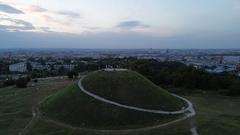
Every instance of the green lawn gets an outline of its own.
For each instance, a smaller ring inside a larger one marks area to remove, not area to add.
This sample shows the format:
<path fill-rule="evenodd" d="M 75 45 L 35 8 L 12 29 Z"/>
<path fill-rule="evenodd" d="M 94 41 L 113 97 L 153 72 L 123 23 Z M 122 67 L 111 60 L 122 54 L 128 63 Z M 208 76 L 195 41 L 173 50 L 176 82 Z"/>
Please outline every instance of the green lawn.
<path fill-rule="evenodd" d="M 133 71 L 117 72 L 109 72 L 99 71 L 97 72 L 91 72 L 88 76 L 84 78 L 82 82 L 85 89 L 100 96 L 122 104 L 151 109 L 156 109 L 168 111 L 176 111 L 181 109 L 185 105 L 184 101 L 173 96 L 165 90 L 157 86 L 143 76 L 138 73 Z"/>
<path fill-rule="evenodd" d="M 235 135 L 240 134 L 240 98 L 229 97 L 217 96 L 191 96 L 190 99 L 194 104 L 197 112 L 197 116 L 196 118 L 199 130 L 200 135 Z"/>
<path fill-rule="evenodd" d="M 69 84 L 69 80 L 56 79 L 54 80 L 47 80 L 39 81 L 36 86 L 31 86 L 31 85 L 27 88 L 20 89 L 13 86 L 4 88 L 0 88 L 0 135 L 15 135 L 19 133 L 28 123 L 31 120 L 32 116 L 32 106 L 34 106 L 35 105 L 47 95 L 54 93 L 67 84 Z"/>

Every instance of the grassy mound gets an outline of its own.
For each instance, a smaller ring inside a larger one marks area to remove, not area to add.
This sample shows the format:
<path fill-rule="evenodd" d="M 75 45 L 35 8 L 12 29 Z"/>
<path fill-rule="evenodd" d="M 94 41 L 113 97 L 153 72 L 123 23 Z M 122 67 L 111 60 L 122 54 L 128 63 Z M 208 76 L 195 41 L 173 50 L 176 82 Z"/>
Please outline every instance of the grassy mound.
<path fill-rule="evenodd" d="M 175 111 L 181 109 L 185 105 L 184 101 L 173 96 L 165 90 L 157 86 L 147 79 L 138 73 L 133 71 L 114 72 L 96 71 L 98 72 L 93 72 L 86 77 L 82 81 L 83 87 L 87 90 L 95 94 L 110 100 L 123 104 L 128 105 L 150 109 L 156 109 L 168 111 Z"/>
<path fill-rule="evenodd" d="M 104 103 L 89 96 L 84 93 L 78 88 L 77 84 L 75 84 L 47 98 L 42 102 L 40 107 L 40 111 L 49 118 L 58 121 L 63 122 L 67 124 L 75 126 L 82 127 L 101 129 L 124 129 L 144 127 L 150 125 L 164 123 L 170 121 L 174 119 L 179 116 L 172 116 L 147 113 L 121 108 L 116 106 Z"/>

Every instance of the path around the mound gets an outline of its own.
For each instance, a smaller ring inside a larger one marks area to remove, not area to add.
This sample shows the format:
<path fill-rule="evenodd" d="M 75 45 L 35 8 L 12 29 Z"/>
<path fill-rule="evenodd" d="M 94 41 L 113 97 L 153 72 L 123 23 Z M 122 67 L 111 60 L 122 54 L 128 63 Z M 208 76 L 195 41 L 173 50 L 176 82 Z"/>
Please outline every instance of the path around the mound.
<path fill-rule="evenodd" d="M 191 102 L 185 98 L 182 97 L 177 95 L 173 94 L 172 95 L 185 101 L 188 105 L 188 107 L 182 110 L 176 111 L 171 112 L 171 111 L 154 110 L 141 108 L 132 106 L 125 105 L 106 99 L 92 93 L 86 90 L 82 85 L 82 81 L 86 75 L 79 80 L 78 85 L 81 91 L 90 96 L 96 99 L 106 103 L 118 106 L 124 108 L 132 110 L 140 111 L 144 112 L 162 114 L 169 115 L 180 114 L 184 114 L 183 116 L 177 119 L 163 124 L 146 127 L 142 128 L 134 129 L 127 129 L 113 130 L 109 130 L 95 129 L 87 128 L 75 127 L 68 124 L 62 123 L 64 122 L 57 121 L 47 117 L 43 116 L 39 110 L 38 107 L 33 107 L 32 112 L 33 117 L 32 118 L 30 122 L 27 125 L 19 134 L 19 135 L 23 135 L 27 133 L 30 127 L 32 127 L 35 122 L 39 119 L 49 123 L 55 124 L 60 126 L 63 127 L 74 130 L 75 131 L 81 131 L 109 133 L 117 133 L 121 132 L 123 133 L 134 132 L 145 131 L 159 128 L 171 125 L 185 120 L 196 115 L 196 113 Z M 192 135 L 198 135 L 197 130 L 195 126 L 193 126 L 190 130 L 192 133 Z M 194 127 L 194 131 L 193 129 Z"/>
<path fill-rule="evenodd" d="M 106 99 L 95 94 L 90 92 L 83 87 L 82 82 L 82 80 L 87 76 L 82 77 L 79 81 L 78 84 L 78 85 L 81 91 L 90 96 L 96 99 L 106 103 L 114 105 L 120 107 L 128 109 L 133 110 L 144 112 L 154 113 L 161 114 L 170 115 L 185 114 L 189 117 L 194 116 L 196 114 L 192 104 L 190 101 L 185 98 L 182 97 L 175 94 L 171 94 L 175 97 L 179 98 L 183 100 L 187 103 L 187 107 L 181 110 L 175 111 L 166 111 L 160 110 L 146 109 L 138 107 L 126 105 L 119 103 L 117 103 L 117 102 Z"/>
<path fill-rule="evenodd" d="M 82 82 L 82 80 L 87 76 L 84 76 L 79 80 L 78 85 L 81 91 L 90 96 L 96 99 L 106 103 L 114 105 L 120 107 L 132 110 L 140 111 L 144 112 L 161 114 L 170 115 L 184 114 L 183 116 L 173 121 L 172 121 L 162 124 L 149 127 L 138 129 L 120 130 L 123 131 L 142 131 L 147 130 L 154 129 L 170 125 L 187 119 L 196 115 L 196 113 L 193 107 L 193 105 L 190 101 L 185 98 L 172 93 L 170 94 L 173 95 L 173 96 L 183 100 L 187 103 L 188 107 L 181 110 L 175 111 L 168 111 L 158 110 L 146 109 L 138 107 L 131 106 L 118 103 L 117 102 L 106 99 L 95 94 L 90 92 L 83 87 Z M 193 135 L 198 135 L 197 131 L 197 127 L 195 125 L 191 125 L 191 129 L 190 130 L 192 134 Z M 111 129 L 110 132 L 113 132 Z M 106 131 L 108 131 L 107 129 Z"/>

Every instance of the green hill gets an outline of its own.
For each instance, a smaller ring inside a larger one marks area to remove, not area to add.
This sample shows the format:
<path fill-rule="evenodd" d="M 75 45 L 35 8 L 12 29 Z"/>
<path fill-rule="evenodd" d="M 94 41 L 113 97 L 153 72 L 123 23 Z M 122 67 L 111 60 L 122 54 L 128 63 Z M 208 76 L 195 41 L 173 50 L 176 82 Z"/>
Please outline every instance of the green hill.
<path fill-rule="evenodd" d="M 148 125 L 158 124 L 173 120 L 181 115 L 163 115 L 132 110 L 126 109 L 97 100 L 86 94 L 82 92 L 76 82 L 73 85 L 47 98 L 41 103 L 40 107 L 40 111 L 49 118 L 58 121 L 79 127 L 95 128 L 100 129 L 114 129 L 135 128 L 144 127 Z M 110 72 L 96 71 L 98 72 L 93 72 L 88 75 L 82 80 L 83 82 L 84 88 L 92 92 L 108 99 L 122 103 L 127 105 L 131 105 L 139 107 L 143 107 L 153 109 L 173 110 L 177 110 L 185 105 L 183 101 L 172 96 L 166 91 L 162 89 L 155 85 L 145 78 L 139 74 L 135 72 L 131 71 L 121 72 Z"/>
<path fill-rule="evenodd" d="M 168 111 L 176 111 L 181 109 L 185 104 L 185 102 L 173 96 L 165 90 L 157 86 L 143 76 L 138 73 L 133 71 L 113 72 L 98 71 L 91 73 L 86 77 L 82 80 L 83 87 L 87 90 L 95 94 L 110 100 L 123 104 L 148 109 L 152 109 Z"/>
<path fill-rule="evenodd" d="M 82 127 L 100 129 L 123 129 L 136 128 L 159 124 L 167 122 L 177 118 L 180 115 L 173 115 L 175 116 L 167 115 L 163 115 L 150 113 L 142 112 L 126 109 L 105 103 L 101 101 L 95 99 L 87 95 L 81 91 L 78 87 L 76 83 L 75 84 L 47 98 L 41 103 L 40 110 L 44 115 L 51 119 L 65 123 L 71 125 L 78 127 Z"/>

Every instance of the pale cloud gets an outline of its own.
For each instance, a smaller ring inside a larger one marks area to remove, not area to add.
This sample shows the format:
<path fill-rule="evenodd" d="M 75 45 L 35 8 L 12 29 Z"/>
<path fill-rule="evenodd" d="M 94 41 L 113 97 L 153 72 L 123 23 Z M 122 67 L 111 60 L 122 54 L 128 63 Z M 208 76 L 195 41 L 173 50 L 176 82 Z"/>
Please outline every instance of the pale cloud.
<path fill-rule="evenodd" d="M 11 14 L 22 14 L 24 13 L 20 10 L 12 6 L 5 4 L 1 4 L 0 2 L 0 11 Z"/>
<path fill-rule="evenodd" d="M 46 33 L 53 32 L 50 27 L 40 27 L 39 29 L 43 32 L 48 32 Z"/>
<path fill-rule="evenodd" d="M 33 5 L 29 5 L 26 7 L 26 11 L 27 10 L 30 12 L 46 12 L 49 10 L 44 8 L 43 8 L 39 6 Z"/>
<path fill-rule="evenodd" d="M 26 21 L 18 19 L 4 18 L 0 18 L 0 28 L 1 30 L 10 31 L 25 31 L 34 30 L 35 28 L 32 24 Z"/>
<path fill-rule="evenodd" d="M 80 16 L 80 14 L 76 12 L 70 11 L 53 11 L 39 6 L 33 5 L 27 5 L 25 9 L 26 10 L 29 12 L 42 13 L 54 14 L 68 17 L 75 18 L 79 18 Z"/>
<path fill-rule="evenodd" d="M 144 24 L 140 21 L 136 20 L 132 20 L 130 21 L 125 21 L 121 22 L 116 26 L 119 28 L 127 29 L 140 28 L 147 28 L 151 26 Z"/>
<path fill-rule="evenodd" d="M 57 14 L 67 16 L 67 17 L 78 18 L 80 17 L 80 14 L 76 12 L 68 11 L 56 11 L 58 12 L 54 12 Z"/>
<path fill-rule="evenodd" d="M 51 22 L 60 24 L 65 25 L 71 25 L 71 22 L 64 20 L 59 20 L 51 16 L 47 15 L 42 15 L 41 17 L 46 23 L 50 23 Z"/>

